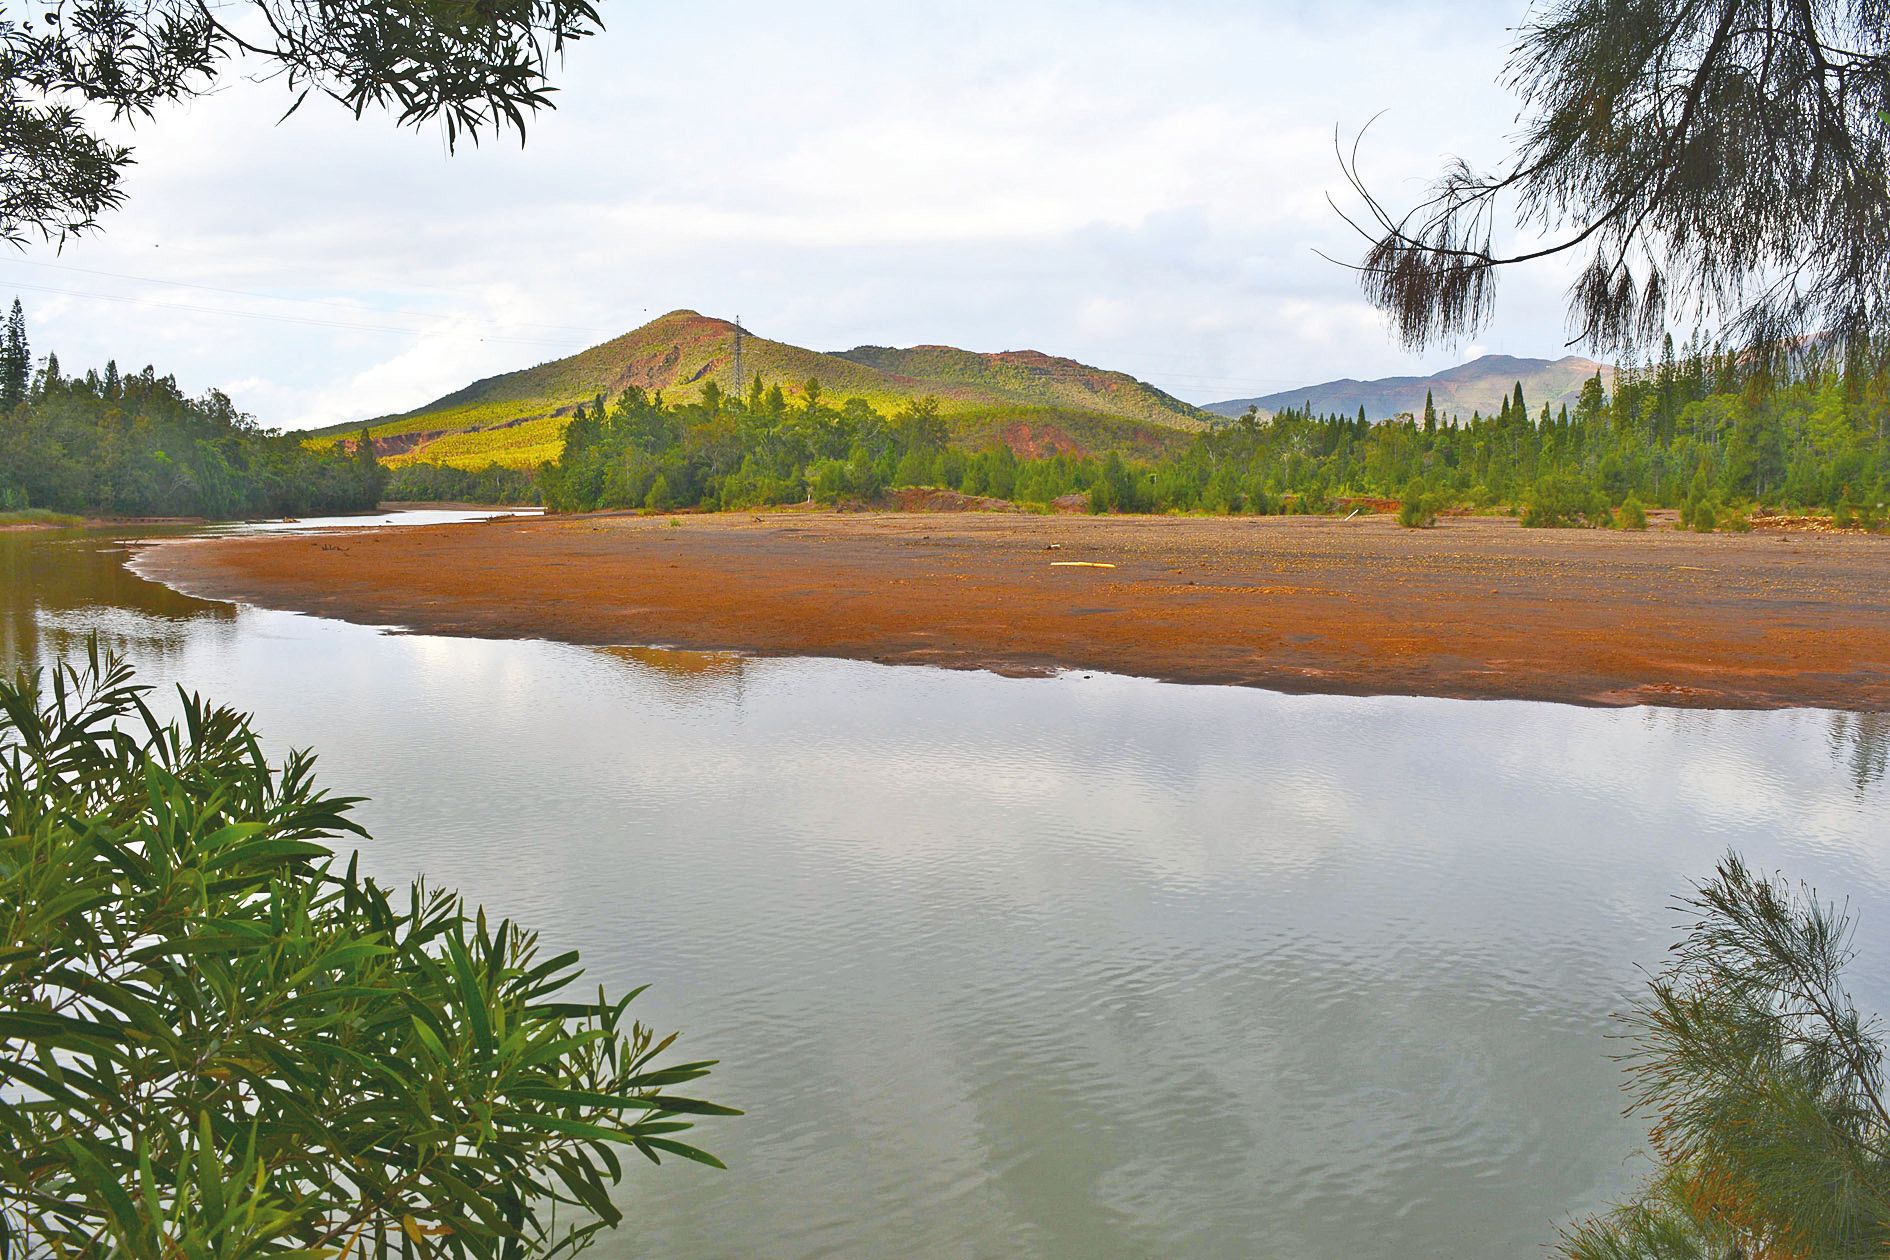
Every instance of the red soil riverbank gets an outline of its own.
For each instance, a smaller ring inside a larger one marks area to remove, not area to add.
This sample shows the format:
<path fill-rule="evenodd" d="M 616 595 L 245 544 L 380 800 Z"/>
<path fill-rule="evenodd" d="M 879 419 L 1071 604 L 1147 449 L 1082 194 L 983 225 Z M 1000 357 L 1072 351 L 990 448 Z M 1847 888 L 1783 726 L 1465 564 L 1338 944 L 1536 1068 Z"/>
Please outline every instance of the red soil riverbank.
<path fill-rule="evenodd" d="M 1064 667 L 1303 692 L 1397 694 L 1739 708 L 1801 706 L 1890 711 L 1890 539 L 1842 535 L 1522 530 L 1510 519 L 1451 518 L 1432 530 L 1400 530 L 1389 519 L 1089 517 L 965 513 L 788 513 L 510 518 L 480 524 L 167 542 L 144 550 L 140 571 L 201 595 L 433 633 L 814 655 L 1025 672 Z"/>

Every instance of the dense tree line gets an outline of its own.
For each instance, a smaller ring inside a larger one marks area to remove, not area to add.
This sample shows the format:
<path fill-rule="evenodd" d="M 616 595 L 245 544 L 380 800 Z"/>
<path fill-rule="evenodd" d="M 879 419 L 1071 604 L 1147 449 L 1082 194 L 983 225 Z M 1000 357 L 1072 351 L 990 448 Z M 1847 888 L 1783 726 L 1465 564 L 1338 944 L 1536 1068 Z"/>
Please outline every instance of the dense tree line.
<path fill-rule="evenodd" d="M 171 376 L 158 376 L 152 368 L 122 376 L 114 362 L 82 376 L 65 376 L 54 354 L 33 372 L 17 302 L 0 349 L 0 510 L 35 508 L 82 514 L 227 518 L 373 509 L 387 479 L 367 442 L 352 451 L 307 449 L 298 439 L 261 429 L 217 390 L 195 399 L 185 395 Z"/>
<path fill-rule="evenodd" d="M 1075 496 L 1090 511 L 1321 512 L 1348 498 L 1395 497 L 1429 505 L 1516 509 L 1532 524 L 1592 524 L 1641 514 L 1647 506 L 1677 507 L 1704 529 L 1759 505 L 1826 511 L 1867 524 L 1881 522 L 1890 489 L 1890 373 L 1852 374 L 1813 368 L 1788 379 L 1748 379 L 1733 356 L 1699 353 L 1676 357 L 1670 345 L 1658 366 L 1619 372 L 1611 392 L 1597 375 L 1571 407 L 1533 409 L 1519 384 L 1493 416 L 1443 417 L 1435 409 L 1385 422 L 1292 409 L 1265 418 L 1254 413 L 1198 435 L 1177 453 L 1154 462 L 1130 462 L 1117 453 L 1021 458 L 999 442 L 971 452 L 955 445 L 935 403 L 923 400 L 888 418 L 856 398 L 832 407 L 811 380 L 798 401 L 756 380 L 745 399 L 710 390 L 702 401 L 675 405 L 635 388 L 580 410 L 567 431 L 564 455 L 539 474 L 544 501 L 553 510 L 754 506 L 805 501 L 872 500 L 891 487 L 934 486 L 1040 506 Z"/>
<path fill-rule="evenodd" d="M 477 469 L 466 469 L 444 464 L 410 463 L 394 469 L 389 475 L 383 497 L 391 501 L 415 503 L 430 502 L 455 502 L 506 505 L 535 504 L 539 502 L 539 491 L 532 474 L 526 471 L 493 464 Z"/>

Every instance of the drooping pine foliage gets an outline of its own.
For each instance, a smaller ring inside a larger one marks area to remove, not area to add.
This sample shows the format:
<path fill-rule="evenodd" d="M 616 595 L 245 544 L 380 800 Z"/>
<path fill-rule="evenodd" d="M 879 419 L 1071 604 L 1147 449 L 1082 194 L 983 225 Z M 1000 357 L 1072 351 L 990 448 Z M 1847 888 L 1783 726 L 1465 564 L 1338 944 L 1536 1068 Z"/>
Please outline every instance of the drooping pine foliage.
<path fill-rule="evenodd" d="M 584 996 L 575 953 L 545 956 L 533 934 L 422 884 L 397 898 L 336 857 L 328 842 L 362 835 L 345 800 L 316 789 L 307 753 L 271 767 L 245 717 L 186 697 L 180 724 L 157 722 L 125 669 L 92 647 L 90 664 L 0 681 L 0 1256 L 422 1255 L 495 1258 L 564 1253 L 621 1218 L 608 1193 L 623 1173 L 618 1150 L 716 1161 L 678 1139 L 693 1115 L 733 1113 L 665 1091 L 706 1074 L 710 1063 L 656 1064 L 669 1044 L 625 1017 L 628 1000 Z"/>
<path fill-rule="evenodd" d="M 1174 455 L 1147 463 L 1108 453 L 1021 458 L 1001 443 L 966 452 L 923 402 L 887 418 L 856 398 L 837 408 L 819 398 L 791 405 L 778 388 L 672 407 L 637 389 L 584 409 L 567 429 L 564 455 L 540 474 L 545 503 L 553 509 L 723 507 L 881 496 L 889 488 L 932 485 L 1040 506 L 1072 494 L 1093 511 L 1323 512 L 1343 497 L 1424 498 L 1433 506 L 1514 507 L 1533 525 L 1604 524 L 1632 497 L 1635 507 L 1680 507 L 1707 529 L 1728 509 L 1754 504 L 1836 511 L 1861 524 L 1881 523 L 1890 494 L 1890 374 L 1813 370 L 1791 379 L 1751 380 L 1734 356 L 1670 353 L 1656 367 L 1620 372 L 1611 394 L 1598 376 L 1588 383 L 1573 410 L 1532 412 L 1520 386 L 1493 416 L 1404 418 L 1378 423 L 1293 409 L 1234 421 L 1194 437 Z"/>
<path fill-rule="evenodd" d="M 1636 1107 L 1653 1121 L 1652 1144 L 1661 1167 L 1637 1201 L 1569 1231 L 1561 1251 L 1570 1260 L 1862 1260 L 1890 1250 L 1890 1113 L 1885 1107 L 1882 1027 L 1859 1013 L 1846 990 L 1843 971 L 1854 960 L 1849 919 L 1810 890 L 1759 877 L 1735 855 L 1723 860 L 1715 878 L 1682 904 L 1692 926 L 1630 1020 L 1638 1043 L 1629 1061 Z"/>
<path fill-rule="evenodd" d="M 1530 15 L 1521 30 L 1506 76 L 1525 104 L 1518 146 L 1506 168 L 1486 174 L 1454 161 L 1418 206 L 1391 212 L 1368 192 L 1354 157 L 1346 173 L 1367 207 L 1361 230 L 1373 241 L 1359 269 L 1366 295 L 1386 311 L 1407 345 L 1473 334 L 1492 314 L 1494 278 L 1501 267 L 1562 252 L 1583 260 L 1568 302 L 1570 331 L 1605 353 L 1657 341 L 1672 316 L 1706 322 L 1755 358 L 1772 358 L 1814 336 L 1850 355 L 1890 338 L 1890 13 L 1878 0 L 1555 0 Z M 1507 255 L 1494 242 L 1512 218 L 1548 243 Z"/>

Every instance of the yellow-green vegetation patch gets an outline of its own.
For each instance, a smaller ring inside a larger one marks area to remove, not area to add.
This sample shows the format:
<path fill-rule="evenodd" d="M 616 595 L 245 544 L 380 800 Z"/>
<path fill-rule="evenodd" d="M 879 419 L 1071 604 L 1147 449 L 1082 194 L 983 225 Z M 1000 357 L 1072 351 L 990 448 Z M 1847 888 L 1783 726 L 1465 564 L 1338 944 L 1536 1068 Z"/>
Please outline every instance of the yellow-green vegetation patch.
<path fill-rule="evenodd" d="M 393 468 L 412 462 L 438 463 L 474 470 L 495 463 L 506 467 L 527 468 L 557 459 L 563 447 L 563 434 L 570 421 L 568 416 L 551 416 L 503 427 L 444 434 L 423 443 L 412 450 L 384 457 L 384 462 Z"/>
<path fill-rule="evenodd" d="M 56 527 L 83 525 L 84 517 L 42 509 L 29 509 L 0 511 L 0 527 L 15 526 L 33 526 Z"/>

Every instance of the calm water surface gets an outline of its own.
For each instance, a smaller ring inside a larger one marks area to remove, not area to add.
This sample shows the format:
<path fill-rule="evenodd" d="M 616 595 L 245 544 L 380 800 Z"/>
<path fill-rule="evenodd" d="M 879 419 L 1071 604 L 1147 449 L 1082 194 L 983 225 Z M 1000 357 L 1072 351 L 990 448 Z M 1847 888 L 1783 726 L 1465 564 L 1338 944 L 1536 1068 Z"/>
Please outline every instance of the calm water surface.
<path fill-rule="evenodd" d="M 271 747 L 316 746 L 328 786 L 369 795 L 367 865 L 389 880 L 425 873 L 579 948 L 610 989 L 653 983 L 638 1007 L 692 1056 L 724 1059 L 705 1094 L 751 1112 L 700 1131 L 732 1172 L 668 1165 L 635 1173 L 627 1224 L 598 1253 L 678 1257 L 1512 1257 L 1534 1255 L 1569 1215 L 1597 1208 L 1639 1176 L 1640 1127 L 1623 1117 L 1610 1020 L 1675 935 L 1670 901 L 1730 846 L 1851 899 L 1862 920 L 1858 998 L 1890 1007 L 1890 721 L 1807 711 L 1756 714 L 1586 710 L 1526 703 L 1303 697 L 1076 674 L 1036 681 L 863 664 L 416 637 L 197 600 L 136 578 L 107 535 L 0 534 L 0 655 L 46 658 L 97 630 L 128 649 L 151 682 L 178 683 L 254 711 Z"/>

